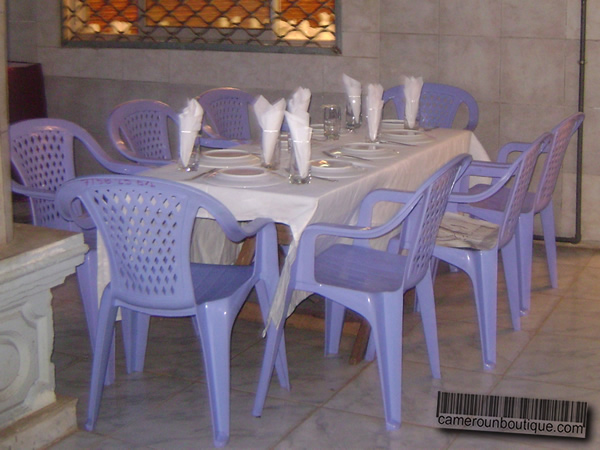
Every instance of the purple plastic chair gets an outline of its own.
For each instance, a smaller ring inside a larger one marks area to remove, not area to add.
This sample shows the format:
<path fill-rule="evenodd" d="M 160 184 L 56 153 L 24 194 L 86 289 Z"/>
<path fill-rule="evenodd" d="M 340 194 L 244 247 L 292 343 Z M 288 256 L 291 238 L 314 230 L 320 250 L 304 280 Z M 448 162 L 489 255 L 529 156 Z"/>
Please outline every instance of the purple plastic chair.
<path fill-rule="evenodd" d="M 512 321 L 514 330 L 520 329 L 520 315 L 519 311 L 522 270 L 518 252 L 517 238 L 515 234 L 518 220 L 524 204 L 537 159 L 541 151 L 547 149 L 551 141 L 551 134 L 545 133 L 534 142 L 511 164 L 489 164 L 483 166 L 474 162 L 467 170 L 463 179 L 473 176 L 488 176 L 499 177 L 490 185 L 485 185 L 485 190 L 465 194 L 457 193 L 450 195 L 449 208 L 457 202 L 460 211 L 466 211 L 480 219 L 487 220 L 498 225 L 487 246 L 456 244 L 438 241 L 432 255 L 466 272 L 470 278 L 473 286 L 481 339 L 483 364 L 485 369 L 490 370 L 496 366 L 496 334 L 498 253 L 501 251 Z M 489 214 L 479 215 L 480 210 L 467 208 L 471 204 L 476 204 L 489 198 L 505 187 L 506 201 L 502 210 L 497 211 L 492 221 Z M 464 222 L 455 227 L 458 233 L 468 234 L 469 221 L 465 217 Z M 444 228 L 445 219 L 440 227 Z"/>
<path fill-rule="evenodd" d="M 567 148 L 572 137 L 581 125 L 584 119 L 584 113 L 576 113 L 561 121 L 551 132 L 552 136 L 552 143 L 544 149 L 542 153 L 546 154 L 538 183 L 533 192 L 529 192 L 525 200 L 523 209 L 519 217 L 517 232 L 519 253 L 522 269 L 520 307 L 521 315 L 525 314 L 530 310 L 533 235 L 534 219 L 535 214 L 540 214 L 545 245 L 547 264 L 552 288 L 557 288 L 558 284 L 554 216 L 552 197 Z M 473 210 L 473 214 L 493 221 L 498 214 L 493 211 L 501 211 L 508 195 L 508 189 L 504 188 L 493 196 L 481 202 L 469 206 L 468 212 Z M 521 152 L 531 144 L 524 143 L 511 143 L 502 148 L 498 155 L 497 162 L 506 163 L 510 154 L 516 152 Z M 483 190 L 485 186 L 474 186 L 470 192 L 477 192 Z M 485 162 L 480 162 L 483 167 L 487 166 Z"/>
<path fill-rule="evenodd" d="M 29 197 L 33 225 L 85 233 L 84 239 L 89 248 L 83 263 L 76 268 L 80 292 L 91 342 L 95 334 L 97 320 L 98 302 L 97 294 L 96 231 L 91 222 L 87 224 L 87 229 L 62 218 L 55 207 L 55 193 L 67 181 L 75 178 L 74 153 L 74 146 L 77 142 L 107 169 L 119 173 L 135 173 L 145 169 L 132 163 L 122 163 L 112 159 L 89 133 L 79 126 L 71 122 L 59 119 L 49 119 L 43 118 L 23 121 L 11 125 L 9 129 L 10 156 L 13 169 L 20 182 L 12 181 L 12 191 Z M 114 379 L 114 356 L 105 382 L 109 385 Z"/>
<path fill-rule="evenodd" d="M 196 98 L 204 110 L 203 145 L 208 147 L 227 148 L 242 144 L 251 142 L 251 135 L 249 109 L 257 98 L 253 95 L 236 88 L 225 87 L 208 90 Z"/>
<path fill-rule="evenodd" d="M 169 140 L 169 125 L 175 131 L 179 132 L 179 116 L 170 106 L 162 102 L 154 100 L 139 99 L 122 103 L 115 107 L 109 115 L 107 123 L 109 136 L 114 148 L 127 159 L 146 165 L 164 165 L 171 162 L 173 158 L 171 152 L 171 144 Z"/>
<path fill-rule="evenodd" d="M 375 190 L 368 194 L 361 203 L 357 225 L 313 224 L 305 229 L 301 237 L 286 294 L 286 312 L 294 289 L 321 294 L 335 307 L 329 309 L 339 326 L 328 325 L 326 340 L 339 342 L 344 308 L 348 308 L 360 314 L 369 322 L 378 356 L 378 364 L 387 429 L 397 429 L 401 423 L 401 388 L 403 297 L 405 291 L 415 287 L 422 300 L 421 313 L 433 378 L 440 378 L 439 354 L 430 261 L 439 225 L 454 182 L 471 160 L 470 156 L 462 155 L 455 158 L 440 169 L 415 192 L 405 192 L 390 190 Z M 284 323 L 280 323 L 275 332 L 268 333 L 264 359 L 253 411 L 254 416 L 261 416 L 278 346 L 283 334 Z M 392 202 L 404 204 L 386 224 L 372 227 L 372 210 L 380 202 Z M 401 236 L 398 240 L 405 244 L 400 248 L 396 245 L 389 246 L 387 252 L 371 248 L 370 240 L 390 234 Z M 351 244 L 336 243 L 316 255 L 316 240 L 324 235 L 353 239 Z"/>
<path fill-rule="evenodd" d="M 173 182 L 141 177 L 118 177 L 106 175 L 77 179 L 65 184 L 57 194 L 57 207 L 65 217 L 77 219 L 77 205 L 82 203 L 94 221 L 106 245 L 111 271 L 111 280 L 102 295 L 92 370 L 86 430 L 93 430 L 97 420 L 103 388 L 101 381 L 105 375 L 117 311 L 120 307 L 125 320 L 132 325 L 128 334 L 124 334 L 125 349 L 128 354 L 128 371 L 143 371 L 149 316 L 182 317 L 191 316 L 200 339 L 207 378 L 215 446 L 224 446 L 229 438 L 230 341 L 233 324 L 250 291 L 255 287 L 262 312 L 268 312 L 279 278 L 275 223 L 268 219 L 258 219 L 240 226 L 226 207 L 209 195 L 190 187 Z M 190 240 L 198 209 L 203 209 L 217 221 L 229 239 L 237 243 L 250 236 L 256 236 L 256 251 L 254 264 L 247 266 L 190 263 Z M 285 350 L 281 344 L 277 366 L 280 382 L 284 388 L 289 388 Z"/>
<path fill-rule="evenodd" d="M 478 121 L 479 111 L 477 103 L 470 93 L 460 88 L 448 85 L 433 83 L 424 83 L 422 88 L 419 106 L 420 121 L 420 125 L 424 127 L 431 127 L 452 128 L 456 116 L 461 104 L 467 105 L 469 116 L 468 122 L 464 129 L 473 131 L 477 127 Z M 383 97 L 384 102 L 392 101 L 395 107 L 398 119 L 404 119 L 405 106 L 404 91 L 404 85 L 399 85 L 384 90 Z"/>

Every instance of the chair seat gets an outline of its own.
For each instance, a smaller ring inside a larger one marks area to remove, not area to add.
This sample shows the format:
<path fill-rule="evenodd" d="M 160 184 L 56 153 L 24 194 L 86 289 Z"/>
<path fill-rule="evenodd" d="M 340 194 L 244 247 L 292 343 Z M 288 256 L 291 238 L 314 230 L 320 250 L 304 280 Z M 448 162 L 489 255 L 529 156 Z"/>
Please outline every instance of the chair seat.
<path fill-rule="evenodd" d="M 317 256 L 315 260 L 315 280 L 320 283 L 363 292 L 395 292 L 402 286 L 402 277 L 398 275 L 403 273 L 406 257 L 369 248 L 343 244 L 335 244 Z"/>
<path fill-rule="evenodd" d="M 253 271 L 253 266 L 221 265 L 191 263 L 191 269 L 194 291 L 197 304 L 224 298 L 232 296 L 235 291 L 252 277 Z"/>
<path fill-rule="evenodd" d="M 497 245 L 498 239 L 499 226 L 490 222 L 451 212 L 446 212 L 441 222 L 436 241 L 436 245 L 453 248 L 469 248 L 477 250 L 489 250 L 493 248 Z"/>

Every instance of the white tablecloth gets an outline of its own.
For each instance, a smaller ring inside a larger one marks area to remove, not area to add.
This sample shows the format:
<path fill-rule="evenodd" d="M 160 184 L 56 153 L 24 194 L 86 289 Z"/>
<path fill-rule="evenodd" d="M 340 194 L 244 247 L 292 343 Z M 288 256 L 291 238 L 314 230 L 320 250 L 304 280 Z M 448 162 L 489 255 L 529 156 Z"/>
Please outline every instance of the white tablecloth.
<path fill-rule="evenodd" d="M 291 265 L 294 261 L 297 243 L 305 227 L 315 222 L 350 223 L 362 198 L 370 191 L 380 188 L 389 188 L 403 190 L 414 190 L 441 166 L 458 154 L 468 153 L 478 160 L 489 160 L 487 153 L 473 133 L 464 130 L 436 129 L 428 132 L 435 138 L 431 143 L 418 146 L 397 146 L 398 155 L 390 159 L 374 159 L 370 161 L 347 160 L 363 165 L 366 169 L 360 177 L 339 179 L 336 183 L 315 179 L 306 185 L 291 185 L 282 176 L 280 184 L 266 187 L 240 188 L 217 186 L 207 183 L 203 177 L 190 180 L 195 174 L 178 171 L 174 165 L 149 170 L 140 175 L 180 181 L 210 194 L 226 205 L 238 220 L 243 221 L 266 216 L 290 227 L 293 237 L 282 271 L 277 293 L 269 317 L 277 323 L 294 309 L 304 296 L 300 295 L 295 296 L 289 311 L 283 311 L 283 302 Z M 313 141 L 312 158 L 325 158 L 321 151 L 325 149 L 334 149 L 348 143 L 364 139 L 360 131 L 342 136 L 339 141 Z M 204 254 L 218 256 L 217 261 L 222 263 L 231 256 L 223 253 L 227 246 L 212 236 L 199 244 Z M 381 208 L 374 219 L 380 222 L 385 220 L 391 212 Z M 281 161 L 284 168 L 287 156 L 285 151 Z M 257 154 L 260 148 L 254 147 Z"/>

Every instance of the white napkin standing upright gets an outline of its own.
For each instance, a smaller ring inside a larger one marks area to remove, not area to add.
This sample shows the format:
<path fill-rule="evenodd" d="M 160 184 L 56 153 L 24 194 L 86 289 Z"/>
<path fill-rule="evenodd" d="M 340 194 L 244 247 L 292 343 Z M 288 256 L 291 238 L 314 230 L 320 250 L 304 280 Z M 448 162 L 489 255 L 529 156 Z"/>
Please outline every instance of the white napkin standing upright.
<path fill-rule="evenodd" d="M 285 115 L 290 131 L 291 137 L 294 143 L 293 148 L 294 155 L 290 157 L 295 156 L 300 176 L 303 178 L 307 178 L 310 169 L 311 147 L 311 143 L 312 129 L 309 125 L 309 114 L 306 112 L 301 112 L 297 115 L 287 111 L 286 110 Z"/>
<path fill-rule="evenodd" d="M 383 88 L 381 84 L 369 84 L 367 87 L 367 119 L 369 137 L 371 141 L 376 141 L 381 118 L 384 101 L 383 100 Z"/>
<path fill-rule="evenodd" d="M 196 99 L 188 99 L 187 105 L 179 115 L 180 124 L 179 125 L 180 132 L 179 147 L 179 155 L 184 166 L 187 166 L 189 162 L 197 135 L 201 128 L 204 110 L 203 109 Z"/>
<path fill-rule="evenodd" d="M 292 113 L 296 114 L 300 112 L 308 112 L 312 94 L 309 88 L 298 87 L 294 92 L 288 102 L 288 106 L 287 110 Z"/>
<path fill-rule="evenodd" d="M 258 123 L 262 130 L 262 144 L 261 146 L 265 163 L 270 164 L 272 160 L 274 151 L 278 140 L 284 116 L 286 104 L 285 99 L 282 98 L 272 105 L 261 95 L 260 95 L 252 106 L 257 118 Z"/>
<path fill-rule="evenodd" d="M 357 98 L 358 101 L 352 103 L 352 110 L 354 117 L 359 117 L 361 110 L 361 89 L 362 91 L 361 83 L 345 74 L 343 74 L 342 78 L 346 94 L 348 98 Z"/>
<path fill-rule="evenodd" d="M 419 108 L 419 101 L 423 84 L 423 77 L 413 77 L 405 76 L 404 79 L 405 112 L 405 118 L 410 129 L 415 127 Z"/>

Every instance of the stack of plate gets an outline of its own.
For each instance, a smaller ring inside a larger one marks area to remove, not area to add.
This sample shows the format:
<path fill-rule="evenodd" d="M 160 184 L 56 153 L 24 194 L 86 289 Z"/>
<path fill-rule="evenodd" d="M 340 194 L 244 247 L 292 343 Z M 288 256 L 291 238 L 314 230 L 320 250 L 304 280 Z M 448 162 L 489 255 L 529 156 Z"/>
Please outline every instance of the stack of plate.
<path fill-rule="evenodd" d="M 199 164 L 206 167 L 223 167 L 221 168 L 244 166 L 252 166 L 259 165 L 261 161 L 259 157 L 248 152 L 249 151 L 238 149 L 216 149 L 212 150 L 202 150 L 199 160 Z"/>

